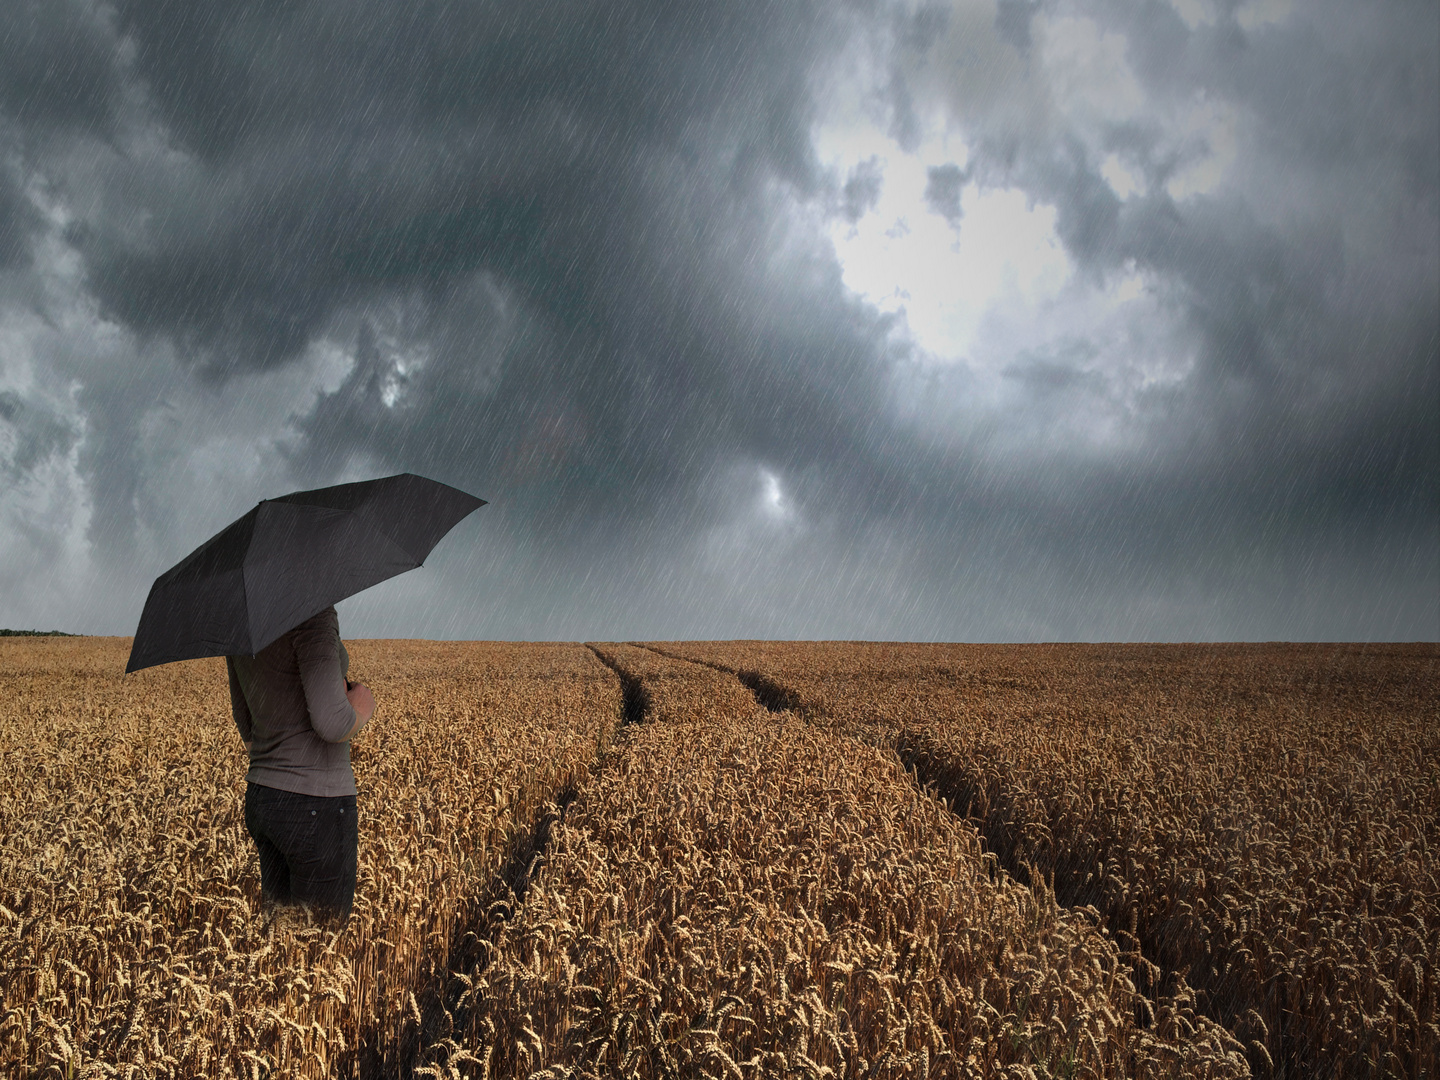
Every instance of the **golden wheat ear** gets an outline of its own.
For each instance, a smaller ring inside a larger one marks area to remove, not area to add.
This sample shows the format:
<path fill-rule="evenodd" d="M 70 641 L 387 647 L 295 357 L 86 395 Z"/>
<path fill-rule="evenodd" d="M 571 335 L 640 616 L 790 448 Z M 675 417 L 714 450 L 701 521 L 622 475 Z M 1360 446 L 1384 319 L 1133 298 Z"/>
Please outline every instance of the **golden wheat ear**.
<path fill-rule="evenodd" d="M 355 909 L 342 927 L 262 905 L 256 851 L 245 827 L 245 766 L 236 758 L 223 661 L 205 660 L 118 677 L 126 641 L 35 638 L 0 641 L 0 1076 L 242 1077 L 610 1075 L 817 1076 L 1434 1075 L 1439 789 L 1434 780 L 1440 646 L 988 646 L 815 643 L 543 644 L 348 642 L 388 710 L 358 761 L 360 840 Z"/>

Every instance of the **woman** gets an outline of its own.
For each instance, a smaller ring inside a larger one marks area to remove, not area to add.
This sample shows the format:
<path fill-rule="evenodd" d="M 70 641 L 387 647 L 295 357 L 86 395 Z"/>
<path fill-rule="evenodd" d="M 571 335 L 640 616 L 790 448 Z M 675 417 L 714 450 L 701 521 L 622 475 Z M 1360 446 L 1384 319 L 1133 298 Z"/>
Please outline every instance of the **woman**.
<path fill-rule="evenodd" d="M 338 634 L 338 615 L 333 605 L 290 630 L 254 656 L 227 656 L 233 716 L 249 757 L 245 820 L 259 852 L 263 900 L 268 904 L 306 904 L 343 919 L 350 914 L 356 881 L 358 841 L 355 782 L 349 755 L 349 742 L 366 724 L 376 710 L 372 694 L 363 684 L 347 682 L 349 658 Z"/>

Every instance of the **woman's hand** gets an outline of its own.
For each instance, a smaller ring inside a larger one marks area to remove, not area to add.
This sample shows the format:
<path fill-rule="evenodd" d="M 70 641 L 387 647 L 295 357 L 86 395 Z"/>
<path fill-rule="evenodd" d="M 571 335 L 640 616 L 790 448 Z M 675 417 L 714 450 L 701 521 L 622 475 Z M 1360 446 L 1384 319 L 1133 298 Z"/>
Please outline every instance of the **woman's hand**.
<path fill-rule="evenodd" d="M 376 705 L 372 692 L 363 683 L 351 683 L 347 681 L 347 687 L 346 696 L 354 710 L 356 714 L 356 724 L 346 736 L 347 740 L 354 737 L 364 726 L 374 714 Z"/>

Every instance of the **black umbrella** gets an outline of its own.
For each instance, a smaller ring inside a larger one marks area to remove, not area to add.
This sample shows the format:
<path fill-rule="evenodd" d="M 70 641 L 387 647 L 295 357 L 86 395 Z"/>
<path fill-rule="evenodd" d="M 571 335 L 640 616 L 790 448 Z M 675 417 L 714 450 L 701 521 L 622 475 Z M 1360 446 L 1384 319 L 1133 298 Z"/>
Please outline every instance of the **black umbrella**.
<path fill-rule="evenodd" d="M 263 501 L 154 581 L 140 619 L 126 671 L 192 658 L 256 653 L 291 628 L 350 595 L 420 565 L 450 528 L 486 502 L 462 491 L 410 473 L 384 478 L 301 492 Z"/>

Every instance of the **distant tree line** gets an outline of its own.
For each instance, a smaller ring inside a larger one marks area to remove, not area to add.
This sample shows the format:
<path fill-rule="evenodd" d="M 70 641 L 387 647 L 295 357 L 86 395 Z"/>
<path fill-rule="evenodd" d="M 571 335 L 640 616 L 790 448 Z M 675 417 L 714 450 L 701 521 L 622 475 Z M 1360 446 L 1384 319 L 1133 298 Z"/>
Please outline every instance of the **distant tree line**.
<path fill-rule="evenodd" d="M 21 636 L 81 636 L 83 635 L 71 634 L 56 630 L 47 631 L 27 630 L 16 630 L 0 628 L 0 637 Z"/>

